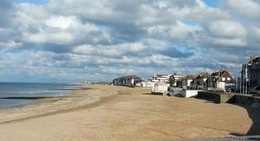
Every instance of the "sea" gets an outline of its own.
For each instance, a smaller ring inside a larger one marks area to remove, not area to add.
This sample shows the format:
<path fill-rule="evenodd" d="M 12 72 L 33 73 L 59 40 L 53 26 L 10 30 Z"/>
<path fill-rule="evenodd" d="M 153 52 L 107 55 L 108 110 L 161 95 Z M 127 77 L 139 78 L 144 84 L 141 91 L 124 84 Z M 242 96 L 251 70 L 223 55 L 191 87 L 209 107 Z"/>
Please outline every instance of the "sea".
<path fill-rule="evenodd" d="M 30 104 L 35 100 L 42 98 L 60 97 L 69 95 L 72 91 L 77 89 L 77 86 L 72 84 L 60 84 L 54 83 L 56 84 L 48 83 L 0 83 L 0 109 L 2 109 L 20 106 Z"/>

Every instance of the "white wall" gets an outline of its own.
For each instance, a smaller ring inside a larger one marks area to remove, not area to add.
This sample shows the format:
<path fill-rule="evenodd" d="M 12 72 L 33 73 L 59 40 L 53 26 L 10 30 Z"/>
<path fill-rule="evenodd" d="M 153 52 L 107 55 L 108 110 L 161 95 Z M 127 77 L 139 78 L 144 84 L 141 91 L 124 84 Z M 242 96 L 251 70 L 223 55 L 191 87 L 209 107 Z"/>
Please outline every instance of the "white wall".
<path fill-rule="evenodd" d="M 225 82 L 217 82 L 217 88 L 223 90 L 225 90 Z"/>

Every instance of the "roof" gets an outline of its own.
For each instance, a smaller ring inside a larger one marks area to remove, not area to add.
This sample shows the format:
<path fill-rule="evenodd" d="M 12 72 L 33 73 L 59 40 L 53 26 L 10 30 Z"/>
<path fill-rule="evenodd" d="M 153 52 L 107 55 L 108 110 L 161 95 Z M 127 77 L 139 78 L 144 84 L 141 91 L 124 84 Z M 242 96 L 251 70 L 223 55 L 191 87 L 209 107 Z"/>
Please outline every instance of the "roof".
<path fill-rule="evenodd" d="M 201 73 L 194 78 L 195 79 L 199 79 L 208 78 L 209 77 L 209 73 L 205 72 L 204 72 L 202 73 Z"/>
<path fill-rule="evenodd" d="M 220 78 L 221 78 L 225 75 L 231 76 L 230 77 L 232 80 L 232 77 L 228 71 L 226 70 L 221 70 L 219 71 L 213 72 L 211 75 L 211 76 L 216 78 L 215 82 L 216 81 L 220 80 Z"/>
<path fill-rule="evenodd" d="M 188 75 L 187 77 L 186 75 L 186 79 L 194 79 L 196 77 L 192 75 Z"/>
<path fill-rule="evenodd" d="M 126 79 L 130 79 L 143 80 L 141 78 L 136 76 L 137 75 L 127 75 L 129 76 L 124 76 L 113 79 L 116 80 Z"/>

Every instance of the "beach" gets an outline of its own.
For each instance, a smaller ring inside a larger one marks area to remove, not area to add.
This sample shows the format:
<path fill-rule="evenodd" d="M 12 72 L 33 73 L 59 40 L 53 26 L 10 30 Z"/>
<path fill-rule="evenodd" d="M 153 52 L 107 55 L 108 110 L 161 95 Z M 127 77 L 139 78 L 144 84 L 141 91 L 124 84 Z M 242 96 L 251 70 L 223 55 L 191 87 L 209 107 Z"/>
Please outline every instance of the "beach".
<path fill-rule="evenodd" d="M 68 96 L 64 97 L 43 99 L 30 105 L 1 110 L 0 113 L 0 141 L 4 141 L 8 140 L 15 141 L 26 141 L 30 140 L 37 141 L 91 141 L 95 140 L 100 141 L 106 141 L 139 140 L 143 141 L 152 140 L 197 139 L 223 137 L 230 137 L 236 135 L 246 135 L 252 126 L 253 121 L 245 108 L 237 105 L 227 104 L 215 104 L 209 101 L 192 98 L 169 97 L 160 95 L 154 95 L 150 94 L 151 88 L 135 88 L 105 85 L 82 85 L 83 89 L 76 90 Z M 259 112 L 259 109 L 255 108 L 250 111 Z"/>

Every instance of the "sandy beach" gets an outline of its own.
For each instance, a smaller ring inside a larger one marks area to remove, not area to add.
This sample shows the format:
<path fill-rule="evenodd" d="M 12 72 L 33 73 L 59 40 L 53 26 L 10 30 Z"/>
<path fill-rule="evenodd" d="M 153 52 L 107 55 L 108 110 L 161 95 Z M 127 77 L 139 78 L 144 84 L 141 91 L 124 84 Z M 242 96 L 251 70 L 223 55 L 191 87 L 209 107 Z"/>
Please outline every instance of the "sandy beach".
<path fill-rule="evenodd" d="M 150 140 L 194 139 L 222 137 L 229 137 L 235 135 L 244 135 L 248 133 L 253 123 L 252 119 L 248 113 L 248 110 L 240 106 L 229 104 L 215 104 L 208 101 L 192 98 L 188 98 L 168 97 L 160 95 L 150 95 L 150 88 L 133 88 L 103 85 L 84 85 L 84 89 L 75 91 L 67 97 L 59 98 L 45 99 L 33 104 L 25 106 L 2 110 L 0 112 L 0 141 L 95 141 L 108 141 L 139 140 L 143 141 Z M 251 109 L 251 111 L 259 113 L 259 109 Z"/>

